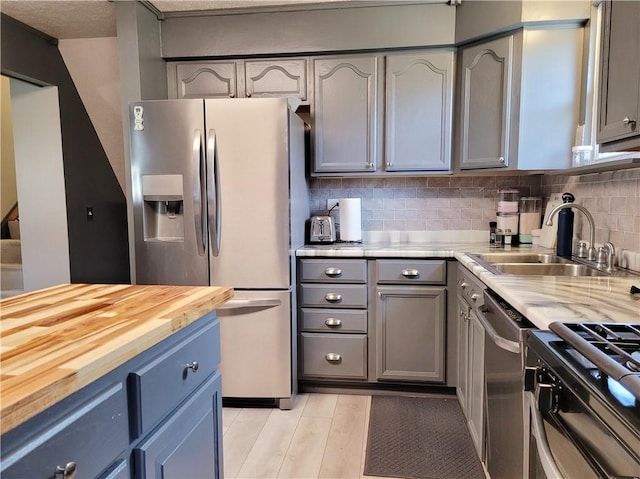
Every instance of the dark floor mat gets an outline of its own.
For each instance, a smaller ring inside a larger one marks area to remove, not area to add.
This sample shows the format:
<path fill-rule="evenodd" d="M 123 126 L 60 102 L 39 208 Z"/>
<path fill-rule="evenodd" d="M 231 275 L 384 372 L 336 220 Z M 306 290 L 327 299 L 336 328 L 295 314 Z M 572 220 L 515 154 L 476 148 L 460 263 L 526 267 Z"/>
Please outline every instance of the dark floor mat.
<path fill-rule="evenodd" d="M 456 398 L 429 398 L 374 396 L 372 400 L 364 471 L 364 475 L 418 479 L 484 479 L 484 473 L 466 426 L 466 421 Z"/>

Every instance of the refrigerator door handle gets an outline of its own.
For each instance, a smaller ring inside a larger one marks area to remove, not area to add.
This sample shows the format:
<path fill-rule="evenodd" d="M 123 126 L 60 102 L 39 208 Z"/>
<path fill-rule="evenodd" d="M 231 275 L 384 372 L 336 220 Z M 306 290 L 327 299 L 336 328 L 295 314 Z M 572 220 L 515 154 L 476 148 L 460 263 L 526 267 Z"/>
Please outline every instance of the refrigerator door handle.
<path fill-rule="evenodd" d="M 221 197 L 219 171 L 216 143 L 216 130 L 210 129 L 207 141 L 207 153 L 206 157 L 207 161 L 207 209 L 209 228 L 209 234 L 211 246 L 211 252 L 212 256 L 219 256 L 220 251 L 221 231 Z"/>
<path fill-rule="evenodd" d="M 204 223 L 204 212 L 202 198 L 202 154 L 203 150 L 202 145 L 202 133 L 200 129 L 195 129 L 192 147 L 193 189 L 194 216 L 195 228 L 195 232 L 198 254 L 204 257 L 206 250 L 206 235 Z"/>
<path fill-rule="evenodd" d="M 233 299 L 228 301 L 223 305 L 218 307 L 217 310 L 229 310 L 249 308 L 269 308 L 281 306 L 282 302 L 278 299 L 265 298 L 267 299 L 255 299 L 251 300 L 247 299 Z"/>

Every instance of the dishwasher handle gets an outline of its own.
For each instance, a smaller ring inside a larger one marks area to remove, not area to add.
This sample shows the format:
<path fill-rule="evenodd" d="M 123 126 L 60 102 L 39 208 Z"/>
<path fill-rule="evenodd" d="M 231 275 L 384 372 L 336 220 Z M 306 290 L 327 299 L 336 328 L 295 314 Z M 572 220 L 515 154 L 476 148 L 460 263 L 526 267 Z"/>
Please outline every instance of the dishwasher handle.
<path fill-rule="evenodd" d="M 485 310 L 477 312 L 477 317 L 484 328 L 485 332 L 496 346 L 506 351 L 516 354 L 520 354 L 522 350 L 521 343 L 507 339 L 498 334 L 493 326 L 485 314 L 489 311 Z"/>

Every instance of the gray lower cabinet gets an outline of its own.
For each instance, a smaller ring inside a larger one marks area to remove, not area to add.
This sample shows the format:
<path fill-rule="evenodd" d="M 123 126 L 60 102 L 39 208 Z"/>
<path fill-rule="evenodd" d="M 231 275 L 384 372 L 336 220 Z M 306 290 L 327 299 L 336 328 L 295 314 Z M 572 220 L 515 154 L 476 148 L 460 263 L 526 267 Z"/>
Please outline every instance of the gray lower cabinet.
<path fill-rule="evenodd" d="M 132 452 L 136 466 L 136 478 L 143 479 L 219 478 L 222 456 L 215 452 L 222 448 L 219 443 L 221 436 L 221 419 L 219 411 L 221 384 L 221 373 L 216 373 L 203 383 L 194 394 L 163 422 L 161 426 L 145 438 Z"/>
<path fill-rule="evenodd" d="M 484 384 L 484 329 L 473 308 L 482 306 L 484 285 L 463 267 L 459 265 L 458 272 L 457 290 L 458 350 L 458 378 L 457 393 L 461 407 L 467 420 L 468 428 L 479 457 L 484 459 L 484 419 L 485 415 L 484 406 L 485 397 Z"/>
<path fill-rule="evenodd" d="M 477 451 L 480 458 L 484 458 L 484 341 L 484 329 L 472 309 L 469 316 L 468 345 L 468 392 L 467 390 L 468 398 L 467 418 L 469 431 Z"/>
<path fill-rule="evenodd" d="M 66 468 L 68 476 L 75 469 L 77 479 L 90 478 L 108 479 L 195 478 L 222 478 L 221 382 L 218 370 L 219 357 L 219 322 L 214 313 L 210 313 L 53 406 L 2 435 L 0 473 L 3 479 L 49 479 L 62 476 Z"/>
<path fill-rule="evenodd" d="M 602 151 L 634 150 L 640 148 L 640 1 L 614 1 L 608 0 L 603 2 L 602 29 L 601 76 L 599 98 L 599 125 L 597 139 Z"/>
<path fill-rule="evenodd" d="M 378 381 L 391 380 L 402 381 L 445 382 L 445 361 L 446 287 L 386 286 L 377 286 L 376 291 L 376 372 Z"/>
<path fill-rule="evenodd" d="M 446 382 L 447 265 L 445 260 L 386 259 L 303 258 L 299 262 L 298 274 L 300 349 L 300 379 L 305 383 L 340 383 L 344 385 L 368 383 L 372 388 L 377 384 L 442 384 Z"/>
<path fill-rule="evenodd" d="M 584 28 L 573 24 L 539 27 L 529 26 L 500 37 L 463 46 L 459 51 L 458 79 L 457 92 L 459 100 L 456 115 L 456 169 L 467 170 L 493 168 L 515 170 L 531 170 L 564 169 L 571 166 L 571 150 L 579 117 Z"/>
<path fill-rule="evenodd" d="M 300 356 L 299 374 L 302 380 L 366 380 L 368 375 L 367 363 L 368 323 L 367 261 L 363 259 L 324 259 L 306 258 L 300 260 L 299 275 L 299 302 Z"/>

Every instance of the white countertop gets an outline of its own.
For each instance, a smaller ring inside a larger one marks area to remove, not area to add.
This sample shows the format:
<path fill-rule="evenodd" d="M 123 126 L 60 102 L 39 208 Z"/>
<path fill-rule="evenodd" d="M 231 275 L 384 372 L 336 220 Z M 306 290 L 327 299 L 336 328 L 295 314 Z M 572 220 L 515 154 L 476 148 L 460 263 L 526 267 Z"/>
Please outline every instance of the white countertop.
<path fill-rule="evenodd" d="M 454 258 L 470 270 L 490 288 L 508 302 L 540 329 L 548 329 L 549 324 L 556 321 L 569 322 L 601 322 L 640 323 L 640 295 L 630 295 L 631 285 L 640 286 L 640 275 L 631 277 L 617 277 L 599 276 L 589 277 L 545 276 L 519 276 L 494 274 L 470 258 L 466 253 L 479 253 L 498 250 L 489 247 L 488 243 L 440 242 L 400 242 L 380 241 L 357 244 L 310 245 L 296 250 L 297 257 L 352 257 L 383 258 L 387 257 L 426 258 Z M 535 245 L 510 248 L 514 251 L 536 251 L 550 253 L 555 251 Z"/>

